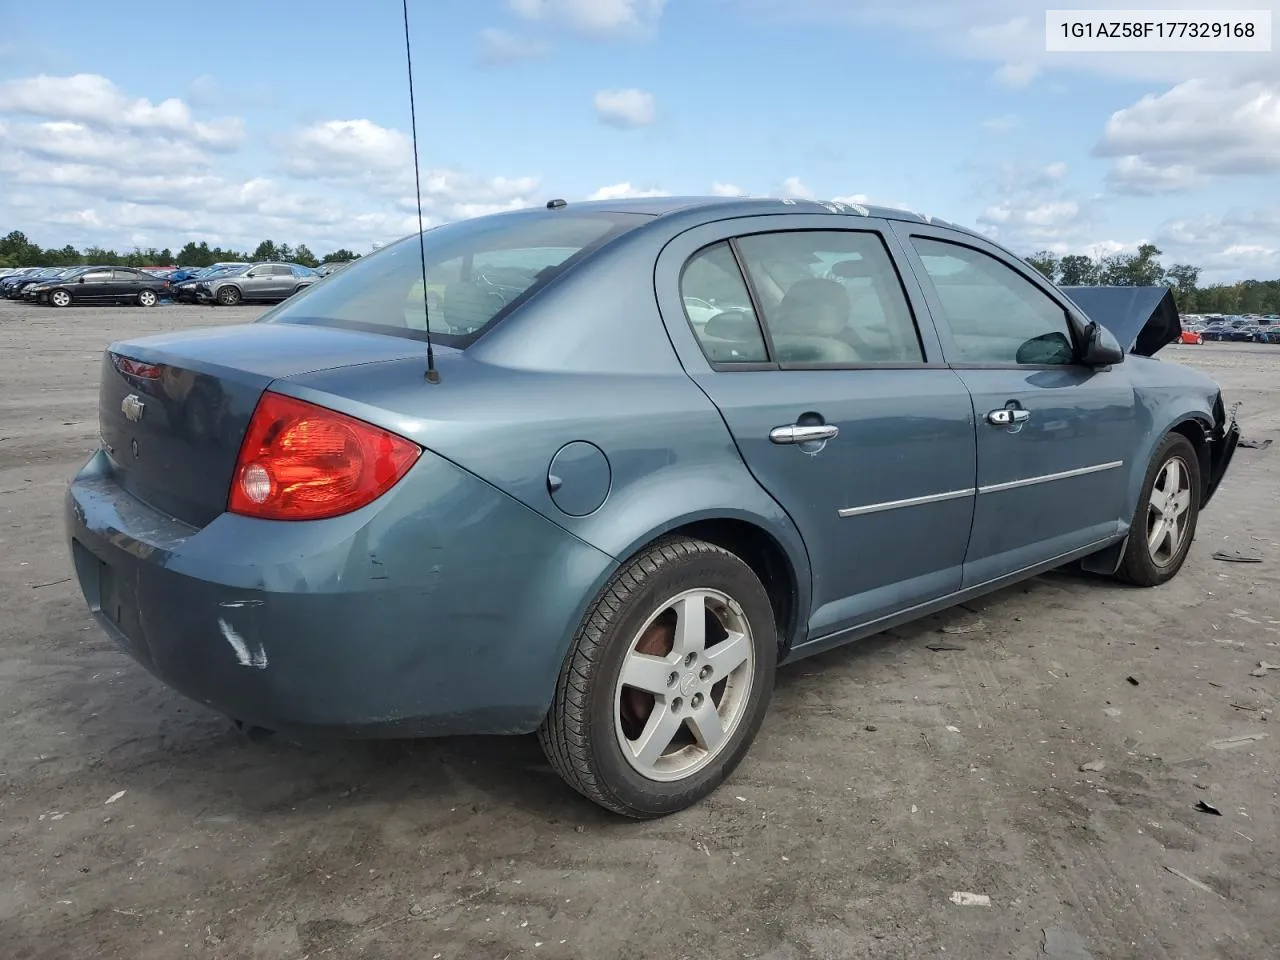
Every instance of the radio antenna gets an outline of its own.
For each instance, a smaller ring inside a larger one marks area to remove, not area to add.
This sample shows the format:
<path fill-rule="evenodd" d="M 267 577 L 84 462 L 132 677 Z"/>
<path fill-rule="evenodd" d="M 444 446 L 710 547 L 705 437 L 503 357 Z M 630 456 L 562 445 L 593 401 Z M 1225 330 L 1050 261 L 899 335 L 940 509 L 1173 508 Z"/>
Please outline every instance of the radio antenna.
<path fill-rule="evenodd" d="M 427 368 L 425 378 L 430 383 L 435 384 L 440 382 L 440 375 L 436 369 L 431 334 L 423 221 L 416 121 L 408 10 L 408 0 L 402 0 L 407 64 L 412 137 L 419 237 L 419 247 L 424 304 L 424 321 L 426 325 Z"/>

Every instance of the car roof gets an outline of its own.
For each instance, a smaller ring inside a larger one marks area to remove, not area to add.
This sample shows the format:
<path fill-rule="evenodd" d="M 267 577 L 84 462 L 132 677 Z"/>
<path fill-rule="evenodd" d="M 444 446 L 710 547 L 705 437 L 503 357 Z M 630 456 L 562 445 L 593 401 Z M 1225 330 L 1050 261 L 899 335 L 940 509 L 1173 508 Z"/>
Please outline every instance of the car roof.
<path fill-rule="evenodd" d="M 954 223 L 905 209 L 847 201 L 831 201 L 758 197 L 677 196 L 567 202 L 561 210 L 591 210 L 609 213 L 629 213 L 661 217 L 695 210 L 716 218 L 743 216 L 821 212 L 869 217 L 937 225 L 986 239 L 974 231 Z"/>

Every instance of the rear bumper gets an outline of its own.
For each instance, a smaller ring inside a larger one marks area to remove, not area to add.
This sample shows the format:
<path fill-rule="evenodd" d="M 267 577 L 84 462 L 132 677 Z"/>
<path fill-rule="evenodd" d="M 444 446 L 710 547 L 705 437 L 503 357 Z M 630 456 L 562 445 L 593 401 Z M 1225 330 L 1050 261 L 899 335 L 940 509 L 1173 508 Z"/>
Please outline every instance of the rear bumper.
<path fill-rule="evenodd" d="M 224 514 L 199 530 L 154 511 L 122 490 L 110 476 L 106 457 L 99 452 L 76 477 L 66 493 L 66 524 L 76 576 L 94 618 L 120 647 L 170 687 L 231 717 L 270 729 L 361 737 L 530 732 L 538 726 L 551 698 L 565 650 L 587 602 L 616 566 L 612 559 L 448 462 L 427 454 L 394 491 L 363 510 L 335 520 L 303 523 L 270 522 Z"/>

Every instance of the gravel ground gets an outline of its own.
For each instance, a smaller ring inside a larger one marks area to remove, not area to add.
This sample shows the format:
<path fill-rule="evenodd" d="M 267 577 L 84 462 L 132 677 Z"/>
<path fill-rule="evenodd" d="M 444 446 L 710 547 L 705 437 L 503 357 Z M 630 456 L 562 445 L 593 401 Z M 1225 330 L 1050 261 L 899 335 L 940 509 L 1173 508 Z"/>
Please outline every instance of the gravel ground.
<path fill-rule="evenodd" d="M 695 810 L 655 823 L 623 822 L 600 812 L 559 785 L 530 738 L 306 745 L 249 741 L 224 720 L 168 691 L 117 650 L 91 622 L 71 577 L 60 517 L 63 485 L 94 446 L 99 351 L 113 337 L 252 318 L 255 308 L 37 309 L 0 305 L 0 941 L 5 958 L 254 958 L 258 960 L 506 958 L 973 958 L 1257 960 L 1280 955 L 1280 869 L 1279 672 L 1251 677 L 1260 660 L 1280 664 L 1280 442 L 1267 451 L 1240 449 L 1180 577 L 1161 590 L 1131 590 L 1086 577 L 1054 573 L 948 613 L 781 670 L 773 709 L 754 748 L 732 781 Z M 1165 359 L 1205 368 L 1239 401 L 1246 436 L 1280 439 L 1280 348 L 1213 344 L 1167 349 Z M 1218 548 L 1256 552 L 1261 564 L 1228 564 L 1210 559 Z M 990 905 L 952 903 L 954 893 L 984 894 Z"/>

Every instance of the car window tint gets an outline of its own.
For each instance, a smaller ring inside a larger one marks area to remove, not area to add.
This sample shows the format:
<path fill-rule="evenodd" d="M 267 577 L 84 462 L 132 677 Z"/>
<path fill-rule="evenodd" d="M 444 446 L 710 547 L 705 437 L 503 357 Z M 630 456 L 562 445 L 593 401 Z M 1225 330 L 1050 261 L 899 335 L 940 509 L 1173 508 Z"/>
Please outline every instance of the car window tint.
<path fill-rule="evenodd" d="M 113 279 L 117 281 L 137 282 L 140 278 L 136 272 L 130 270 L 113 270 Z"/>
<path fill-rule="evenodd" d="M 277 276 L 292 276 L 292 269 L 287 265 L 273 265 L 271 269 L 271 274 Z"/>
<path fill-rule="evenodd" d="M 262 318 L 262 322 L 321 324 L 426 339 L 424 300 L 429 298 L 431 337 L 448 346 L 465 347 L 495 322 L 590 251 L 652 218 L 638 214 L 548 211 L 475 218 L 429 229 L 420 237 L 414 234 L 362 258 Z M 426 258 L 427 284 L 423 288 L 422 259 Z"/>
<path fill-rule="evenodd" d="M 774 232 L 743 237 L 738 241 L 746 269 L 755 289 L 779 362 L 790 363 L 887 364 L 923 362 L 923 352 L 901 281 L 880 235 L 866 231 L 823 231 Z"/>
<path fill-rule="evenodd" d="M 90 271 L 82 276 L 86 283 L 109 281 L 112 277 L 112 272 L 106 270 Z"/>
<path fill-rule="evenodd" d="M 1034 364 L 1073 364 L 1075 353 L 1064 309 L 1030 281 L 993 256 L 959 244 L 915 236 L 911 239 L 938 296 L 957 351 L 952 361 L 963 363 Z"/>
<path fill-rule="evenodd" d="M 686 316 L 708 360 L 715 363 L 747 363 L 768 361 L 767 351 L 747 287 L 728 242 L 720 242 L 695 254 L 686 265 L 681 276 L 680 289 Z"/>

